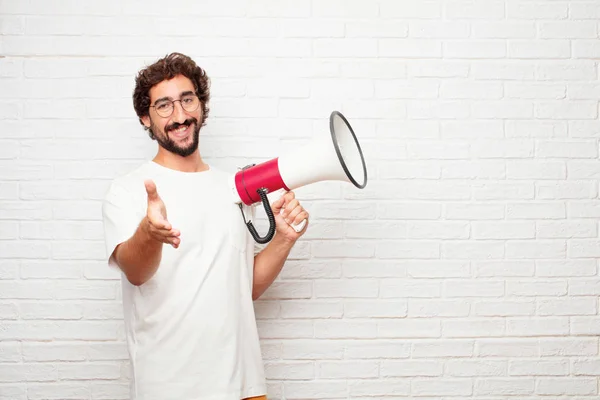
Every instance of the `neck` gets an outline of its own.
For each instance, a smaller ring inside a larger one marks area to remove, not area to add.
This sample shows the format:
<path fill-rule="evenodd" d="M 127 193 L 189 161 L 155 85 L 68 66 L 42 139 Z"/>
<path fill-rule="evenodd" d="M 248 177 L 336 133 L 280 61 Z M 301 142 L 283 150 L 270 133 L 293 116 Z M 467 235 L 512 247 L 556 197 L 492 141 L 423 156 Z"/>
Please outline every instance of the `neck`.
<path fill-rule="evenodd" d="M 159 146 L 158 152 L 154 158 L 153 161 L 162 166 L 171 169 L 183 172 L 201 172 L 206 170 L 210 167 L 202 160 L 198 149 L 189 156 L 183 157 L 165 150 Z"/>

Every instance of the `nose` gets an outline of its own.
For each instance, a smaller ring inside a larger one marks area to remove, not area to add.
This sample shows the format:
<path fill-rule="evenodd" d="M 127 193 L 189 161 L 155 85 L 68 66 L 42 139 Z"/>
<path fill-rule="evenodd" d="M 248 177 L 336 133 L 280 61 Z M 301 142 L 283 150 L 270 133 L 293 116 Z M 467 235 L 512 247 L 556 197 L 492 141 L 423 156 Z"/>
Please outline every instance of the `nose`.
<path fill-rule="evenodd" d="M 172 121 L 178 123 L 182 123 L 186 120 L 186 116 L 185 111 L 184 111 L 180 101 L 175 101 L 173 104 L 174 110 L 173 108 L 173 112 L 171 116 Z"/>

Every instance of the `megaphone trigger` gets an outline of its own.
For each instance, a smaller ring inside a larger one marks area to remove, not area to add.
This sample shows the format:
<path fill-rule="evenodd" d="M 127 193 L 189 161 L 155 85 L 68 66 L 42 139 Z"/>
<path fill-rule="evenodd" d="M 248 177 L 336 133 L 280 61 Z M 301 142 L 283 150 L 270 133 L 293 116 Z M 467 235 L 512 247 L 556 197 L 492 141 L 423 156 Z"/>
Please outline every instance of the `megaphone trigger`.
<path fill-rule="evenodd" d="M 306 224 L 307 220 L 305 219 L 298 224 L 299 225 L 290 224 L 290 225 L 297 233 L 301 232 L 304 228 Z"/>

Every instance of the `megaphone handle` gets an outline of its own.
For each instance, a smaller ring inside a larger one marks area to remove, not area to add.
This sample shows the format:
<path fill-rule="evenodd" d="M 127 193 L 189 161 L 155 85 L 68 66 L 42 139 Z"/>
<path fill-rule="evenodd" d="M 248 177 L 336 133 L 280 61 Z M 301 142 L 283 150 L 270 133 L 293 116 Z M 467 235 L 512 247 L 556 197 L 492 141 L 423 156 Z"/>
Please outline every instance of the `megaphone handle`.
<path fill-rule="evenodd" d="M 274 215 L 267 197 L 267 192 L 265 188 L 261 188 L 257 190 L 263 205 L 265 209 L 266 214 L 269 221 L 269 229 L 267 233 L 264 237 L 260 237 L 256 230 L 251 221 L 246 222 L 247 227 L 250 233 L 256 242 L 262 244 L 268 243 L 273 237 L 275 233 L 276 224 Z M 242 206 L 240 203 L 240 209 L 244 216 Z M 245 221 L 245 215 L 244 218 Z"/>

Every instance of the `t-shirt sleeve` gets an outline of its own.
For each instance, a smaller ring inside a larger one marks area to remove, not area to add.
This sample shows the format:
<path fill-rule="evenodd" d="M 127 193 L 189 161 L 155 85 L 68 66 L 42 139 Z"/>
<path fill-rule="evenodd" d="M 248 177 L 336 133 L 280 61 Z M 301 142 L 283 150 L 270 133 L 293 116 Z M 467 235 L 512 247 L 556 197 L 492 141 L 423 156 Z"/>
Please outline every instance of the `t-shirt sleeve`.
<path fill-rule="evenodd" d="M 258 255 L 266 246 L 266 244 L 262 244 L 258 243 L 251 237 L 252 242 L 254 242 L 253 248 L 254 250 L 254 256 Z"/>
<path fill-rule="evenodd" d="M 107 262 L 113 265 L 112 255 L 116 247 L 133 236 L 143 217 L 137 209 L 135 199 L 132 193 L 119 183 L 113 183 L 110 187 L 104 199 L 102 206 L 102 211 L 106 252 Z"/>

